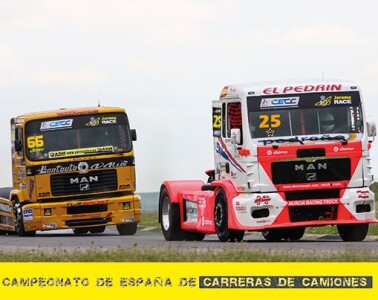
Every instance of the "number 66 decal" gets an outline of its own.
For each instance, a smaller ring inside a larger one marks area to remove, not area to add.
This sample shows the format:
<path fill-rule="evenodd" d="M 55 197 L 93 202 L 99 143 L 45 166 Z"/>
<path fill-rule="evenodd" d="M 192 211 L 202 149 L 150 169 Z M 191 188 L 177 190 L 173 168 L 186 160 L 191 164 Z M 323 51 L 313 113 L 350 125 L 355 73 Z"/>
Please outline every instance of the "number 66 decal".
<path fill-rule="evenodd" d="M 28 148 L 39 148 L 44 146 L 44 144 L 43 135 L 38 135 L 36 136 L 31 136 L 27 138 L 27 144 Z"/>

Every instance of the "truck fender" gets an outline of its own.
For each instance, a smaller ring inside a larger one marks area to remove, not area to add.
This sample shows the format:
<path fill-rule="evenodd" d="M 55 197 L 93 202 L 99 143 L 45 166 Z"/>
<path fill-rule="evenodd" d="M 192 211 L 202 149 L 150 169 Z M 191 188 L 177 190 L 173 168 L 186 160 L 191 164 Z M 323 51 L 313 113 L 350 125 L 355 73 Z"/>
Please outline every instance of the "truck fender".
<path fill-rule="evenodd" d="M 18 190 L 14 189 L 10 191 L 9 199 L 12 201 L 16 199 L 21 203 L 22 202 L 26 199 L 25 198 L 23 194 L 23 191 Z"/>
<path fill-rule="evenodd" d="M 239 195 L 239 193 L 236 188 L 235 184 L 230 180 L 223 180 L 221 181 L 214 181 L 213 180 L 212 185 L 217 187 L 217 190 L 221 188 L 223 189 L 226 195 L 227 200 L 228 220 L 228 228 L 231 229 L 237 229 L 241 226 L 237 220 L 234 209 L 232 204 L 232 200 L 237 196 Z"/>
<path fill-rule="evenodd" d="M 180 204 L 182 201 L 182 193 L 184 192 L 197 191 L 201 191 L 201 188 L 204 183 L 202 180 L 177 180 L 175 181 L 164 181 L 162 185 L 161 185 L 159 197 L 159 207 L 158 205 L 159 213 L 158 211 L 159 218 L 159 222 L 161 222 L 160 218 L 161 214 L 161 206 L 162 202 L 161 195 L 163 189 L 167 189 L 170 199 L 171 203 L 176 203 Z"/>

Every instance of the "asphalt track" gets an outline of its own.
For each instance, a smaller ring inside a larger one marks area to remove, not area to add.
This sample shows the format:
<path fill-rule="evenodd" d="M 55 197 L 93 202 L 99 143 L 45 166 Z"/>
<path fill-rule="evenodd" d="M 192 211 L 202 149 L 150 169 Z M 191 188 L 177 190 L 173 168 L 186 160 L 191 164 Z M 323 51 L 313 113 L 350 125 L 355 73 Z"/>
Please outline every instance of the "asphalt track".
<path fill-rule="evenodd" d="M 115 249 L 135 248 L 164 250 L 165 249 L 176 249 L 184 251 L 196 251 L 198 252 L 211 250 L 216 251 L 230 250 L 234 249 L 257 250 L 263 252 L 285 252 L 294 254 L 299 252 L 304 253 L 312 253 L 334 255 L 345 253 L 352 251 L 365 251 L 368 253 L 378 255 L 378 236 L 367 236 L 365 240 L 361 242 L 343 242 L 338 235 L 323 235 L 305 234 L 303 238 L 299 241 L 293 242 L 268 242 L 257 232 L 247 232 L 242 243 L 224 243 L 220 242 L 215 235 L 207 235 L 202 242 L 190 241 L 169 242 L 165 241 L 161 233 L 160 228 L 138 227 L 137 233 L 132 236 L 120 236 L 115 227 L 109 225 L 104 233 L 98 234 L 88 234 L 80 236 L 73 234 L 72 230 L 62 230 L 38 232 L 35 237 L 19 237 L 15 235 L 0 236 L 0 251 L 4 252 L 31 251 L 42 251 L 47 253 L 51 253 L 63 251 L 81 251 L 94 250 L 103 251 Z"/>

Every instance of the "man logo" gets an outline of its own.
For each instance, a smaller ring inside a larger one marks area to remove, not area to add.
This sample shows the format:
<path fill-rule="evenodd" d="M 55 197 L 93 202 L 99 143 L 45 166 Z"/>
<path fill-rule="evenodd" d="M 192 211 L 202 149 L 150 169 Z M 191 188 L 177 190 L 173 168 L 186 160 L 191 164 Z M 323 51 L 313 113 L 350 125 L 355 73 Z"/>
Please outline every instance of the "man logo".
<path fill-rule="evenodd" d="M 87 184 L 80 184 L 80 191 L 89 191 L 90 189 L 89 183 L 85 183 Z"/>
<path fill-rule="evenodd" d="M 313 181 L 317 180 L 317 173 L 306 173 L 307 182 L 308 181 Z"/>
<path fill-rule="evenodd" d="M 70 178 L 70 184 L 80 184 L 84 183 L 97 182 L 99 181 L 98 176 L 88 176 L 88 178 L 86 177 L 80 177 Z"/>
<path fill-rule="evenodd" d="M 297 171 L 304 171 L 323 170 L 327 170 L 327 163 L 325 162 L 322 163 L 320 162 L 316 163 L 302 164 L 295 164 L 294 166 L 294 170 Z"/>

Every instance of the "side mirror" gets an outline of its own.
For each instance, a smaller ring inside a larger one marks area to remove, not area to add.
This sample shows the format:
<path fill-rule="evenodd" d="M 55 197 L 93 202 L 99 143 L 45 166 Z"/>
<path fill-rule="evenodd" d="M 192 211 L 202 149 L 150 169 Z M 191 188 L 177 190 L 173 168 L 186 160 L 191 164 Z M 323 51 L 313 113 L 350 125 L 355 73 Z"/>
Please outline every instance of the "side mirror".
<path fill-rule="evenodd" d="M 21 140 L 15 140 L 15 151 L 18 152 L 22 151 L 22 144 Z"/>
<path fill-rule="evenodd" d="M 137 141 L 137 134 L 135 129 L 132 129 L 130 130 L 131 136 L 132 141 Z"/>
<path fill-rule="evenodd" d="M 373 137 L 376 136 L 376 123 L 373 121 L 368 121 L 367 123 L 367 127 L 368 135 L 369 137 Z"/>
<path fill-rule="evenodd" d="M 234 144 L 238 144 L 238 146 L 241 142 L 241 132 L 240 128 L 234 128 L 232 129 L 231 130 L 231 142 Z"/>

